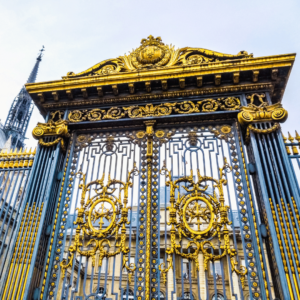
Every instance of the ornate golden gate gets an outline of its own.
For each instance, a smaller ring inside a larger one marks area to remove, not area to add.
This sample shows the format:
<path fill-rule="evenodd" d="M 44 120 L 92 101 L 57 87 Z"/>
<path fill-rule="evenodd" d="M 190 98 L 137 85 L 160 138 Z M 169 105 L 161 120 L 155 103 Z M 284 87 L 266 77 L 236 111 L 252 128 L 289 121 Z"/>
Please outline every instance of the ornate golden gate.
<path fill-rule="evenodd" d="M 33 176 L 30 184 L 47 187 L 47 193 L 42 197 L 40 192 L 26 194 L 24 202 L 30 210 L 23 209 L 16 235 L 15 251 L 11 258 L 11 265 L 3 271 L 1 291 L 2 299 L 72 299 L 77 300 L 108 299 L 167 300 L 184 299 L 296 299 L 299 292 L 298 255 L 299 250 L 295 249 L 299 230 L 296 220 L 299 193 L 297 184 L 284 185 L 278 194 L 282 195 L 282 205 L 290 210 L 293 228 L 288 227 L 289 216 L 278 205 L 278 212 L 269 196 L 272 190 L 264 181 L 272 167 L 277 172 L 275 155 L 263 169 L 257 162 L 263 159 L 271 145 L 281 147 L 280 156 L 288 160 L 282 138 L 278 132 L 279 122 L 285 121 L 287 114 L 279 102 L 281 95 L 276 92 L 287 77 L 294 55 L 271 57 L 267 60 L 256 58 L 244 51 L 236 55 L 228 55 L 197 48 L 184 48 L 177 50 L 162 43 L 160 38 L 148 37 L 131 55 L 104 61 L 85 71 L 77 74 L 71 72 L 61 80 L 48 83 L 28 84 L 27 89 L 46 118 L 46 123 L 39 123 L 32 133 L 39 141 L 39 149 L 33 168 L 41 173 L 46 157 L 48 177 Z M 19 238 L 33 233 L 35 238 L 26 243 L 30 259 L 24 260 L 18 251 Z M 15 288 L 13 282 L 27 272 L 20 288 Z M 269 145 L 262 139 L 276 135 Z M 282 232 L 277 228 L 278 220 L 282 222 Z M 32 207 L 41 214 L 31 215 Z M 274 189 L 281 187 L 270 180 Z M 294 200 L 291 206 L 287 197 Z M 283 170 L 288 175 L 288 167 Z M 24 219 L 29 225 L 24 227 Z"/>

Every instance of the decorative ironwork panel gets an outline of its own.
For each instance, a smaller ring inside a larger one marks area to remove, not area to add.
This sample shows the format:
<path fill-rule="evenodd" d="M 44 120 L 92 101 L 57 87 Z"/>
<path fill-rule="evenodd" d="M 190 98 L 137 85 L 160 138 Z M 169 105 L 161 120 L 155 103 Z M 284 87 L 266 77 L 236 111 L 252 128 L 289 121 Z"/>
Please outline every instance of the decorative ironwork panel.
<path fill-rule="evenodd" d="M 155 127 L 155 121 L 145 121 L 145 129 L 137 131 L 106 131 L 83 134 L 74 134 L 68 150 L 60 194 L 53 244 L 46 270 L 51 271 L 43 284 L 41 299 L 72 299 L 76 300 L 117 299 L 192 299 L 210 299 L 214 297 L 229 299 L 234 295 L 239 299 L 269 299 L 268 276 L 263 264 L 256 217 L 241 139 L 235 124 L 196 125 L 192 127 Z"/>
<path fill-rule="evenodd" d="M 155 265 L 157 283 L 151 282 L 152 288 L 151 298 L 158 299 L 162 293 L 166 299 L 228 299 L 234 296 L 238 299 L 269 299 L 268 286 L 266 278 L 266 270 L 263 270 L 264 275 L 259 275 L 262 254 L 260 244 L 257 245 L 258 235 L 257 227 L 253 225 L 256 221 L 254 206 L 249 184 L 242 146 L 236 127 L 230 124 L 218 124 L 157 130 L 154 145 L 159 145 L 159 159 L 157 167 L 160 171 L 158 191 L 160 212 L 158 216 L 151 214 L 157 223 L 156 227 L 161 229 L 158 233 L 153 235 L 152 244 L 159 243 L 159 250 L 156 258 L 160 263 Z M 168 136 L 168 140 L 161 139 Z"/>
<path fill-rule="evenodd" d="M 53 248 L 54 261 L 51 267 L 50 289 L 45 297 L 59 299 L 123 299 L 127 298 L 132 299 L 132 295 L 144 288 L 139 277 L 133 276 L 142 269 L 144 270 L 145 246 L 143 242 L 145 227 L 143 210 L 145 205 L 143 193 L 140 189 L 139 174 L 142 167 L 143 146 L 133 143 L 126 132 L 103 132 L 92 134 L 81 134 L 75 137 L 74 148 L 70 156 L 68 172 L 64 190 L 61 215 L 56 232 L 58 239 Z M 141 170 L 141 177 L 143 181 L 144 174 Z"/>

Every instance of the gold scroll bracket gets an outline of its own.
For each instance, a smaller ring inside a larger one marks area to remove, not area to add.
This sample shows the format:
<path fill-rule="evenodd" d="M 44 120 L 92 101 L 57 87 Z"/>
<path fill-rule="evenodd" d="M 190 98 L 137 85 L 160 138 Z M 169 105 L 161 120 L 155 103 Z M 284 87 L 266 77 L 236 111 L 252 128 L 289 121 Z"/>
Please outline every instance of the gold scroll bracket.
<path fill-rule="evenodd" d="M 61 142 L 61 147 L 65 152 L 65 143 L 64 138 L 69 138 L 70 135 L 68 131 L 68 125 L 69 121 L 65 120 L 63 120 L 53 121 L 51 118 L 48 123 L 38 123 L 37 126 L 33 129 L 32 134 L 34 138 L 38 140 L 40 145 L 42 146 L 49 147 L 53 146 Z M 49 136 L 57 136 L 57 137 L 54 141 L 50 142 L 44 142 L 43 138 Z"/>
<path fill-rule="evenodd" d="M 280 128 L 279 123 L 283 123 L 287 119 L 288 113 L 282 106 L 280 102 L 273 105 L 269 105 L 264 99 L 266 94 L 259 94 L 255 93 L 246 97 L 251 100 L 247 107 L 241 107 L 238 116 L 238 120 L 241 125 L 246 128 L 245 143 L 248 144 L 250 140 L 250 131 L 260 134 L 266 134 L 271 133 L 275 131 Z M 253 124 L 259 122 L 274 122 L 273 126 L 267 129 L 259 129 L 253 126 Z M 255 105 L 254 102 L 255 99 L 258 99 L 260 105 Z"/>

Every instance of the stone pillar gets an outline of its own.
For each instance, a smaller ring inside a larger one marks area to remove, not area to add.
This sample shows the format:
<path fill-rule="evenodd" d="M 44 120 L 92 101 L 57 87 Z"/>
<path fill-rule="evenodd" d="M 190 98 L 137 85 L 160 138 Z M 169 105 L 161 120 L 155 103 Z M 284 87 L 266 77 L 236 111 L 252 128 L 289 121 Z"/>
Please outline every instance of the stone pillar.
<path fill-rule="evenodd" d="M 206 298 L 207 293 L 206 288 L 206 281 L 205 276 L 204 263 L 203 254 L 201 253 L 198 254 L 199 268 L 198 274 L 200 286 L 200 295 L 202 300 L 205 300 Z"/>
<path fill-rule="evenodd" d="M 235 294 L 237 295 L 237 299 L 241 299 L 241 297 L 239 285 L 239 279 L 238 275 L 234 272 L 232 274 L 232 281 L 233 285 L 232 290 L 232 295 Z M 236 300 L 235 296 L 232 296 L 232 300 Z"/>
<path fill-rule="evenodd" d="M 174 279 L 173 270 L 174 267 L 175 269 L 175 265 L 173 263 L 173 268 L 171 268 L 169 270 L 167 274 L 167 279 L 168 295 L 168 300 L 172 300 L 172 293 L 174 290 L 174 283 L 173 285 Z M 177 293 L 173 294 L 173 299 L 176 300 L 177 298 L 176 294 Z"/>

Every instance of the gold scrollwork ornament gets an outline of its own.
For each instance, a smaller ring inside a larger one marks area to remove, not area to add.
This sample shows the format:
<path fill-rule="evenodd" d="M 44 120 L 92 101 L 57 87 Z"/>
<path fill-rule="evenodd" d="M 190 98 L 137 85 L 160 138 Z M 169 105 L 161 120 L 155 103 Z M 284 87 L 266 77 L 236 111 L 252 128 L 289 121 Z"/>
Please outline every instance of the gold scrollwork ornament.
<path fill-rule="evenodd" d="M 175 254 L 194 261 L 196 265 L 196 269 L 199 270 L 198 254 L 201 252 L 204 257 L 204 269 L 207 270 L 209 261 L 216 261 L 228 255 L 234 271 L 240 276 L 242 285 L 244 288 L 244 279 L 248 269 L 237 270 L 235 260 L 237 254 L 237 250 L 230 247 L 229 231 L 228 226 L 233 223 L 229 221 L 228 214 L 229 207 L 225 205 L 223 186 L 227 185 L 226 174 L 232 170 L 232 168 L 224 157 L 224 166 L 219 169 L 219 180 L 213 178 L 208 176 L 202 176 L 199 170 L 197 170 L 198 181 L 194 181 L 193 171 L 191 170 L 190 176 L 185 176 L 173 181 L 171 173 L 166 167 L 165 161 L 163 167 L 160 171 L 161 174 L 166 176 L 166 186 L 170 186 L 170 206 L 166 208 L 169 210 L 169 218 L 167 224 L 171 227 L 170 231 L 171 239 L 171 246 L 166 249 L 168 255 Z M 217 255 L 210 251 L 209 248 L 216 249 L 211 240 L 214 236 L 220 241 L 222 253 Z M 181 242 L 184 237 L 189 239 L 185 250 L 191 249 L 188 254 L 181 250 Z M 183 187 L 187 193 L 182 194 L 179 192 L 180 188 L 180 183 L 184 183 Z M 210 181 L 213 188 L 213 193 L 206 192 Z M 196 227 L 190 227 L 191 221 L 195 223 Z M 178 191 L 177 197 L 174 193 Z"/>
<path fill-rule="evenodd" d="M 79 187 L 82 191 L 81 196 L 80 207 L 76 208 L 78 212 L 76 220 L 73 224 L 77 225 L 74 241 L 69 248 L 68 258 L 61 261 L 60 265 L 63 271 L 63 277 L 68 267 L 72 267 L 75 254 L 77 253 L 83 256 L 92 257 L 92 265 L 95 266 L 96 256 L 99 252 L 99 266 L 102 266 L 102 262 L 104 257 L 108 258 L 121 253 L 126 254 L 130 251 L 126 244 L 126 225 L 129 224 L 128 217 L 128 212 L 131 208 L 127 206 L 128 202 L 128 189 L 133 187 L 132 178 L 139 173 L 135 163 L 133 169 L 128 173 L 128 177 L 126 183 L 116 179 L 111 179 L 109 174 L 106 186 L 104 183 L 105 174 L 99 179 L 90 182 L 86 185 L 86 174 L 79 172 L 76 174 L 81 177 Z M 83 250 L 84 246 L 83 240 L 84 234 L 91 238 L 84 247 L 91 246 L 91 250 Z M 115 237 L 115 246 L 116 250 L 112 252 L 108 250 L 111 246 L 110 240 Z M 118 197 L 113 193 L 117 190 L 116 185 L 120 185 Z M 93 195 L 89 193 L 92 189 L 96 192 Z M 134 271 L 131 265 L 125 269 L 131 268 L 132 272 Z M 95 225 L 97 221 L 99 225 Z M 107 224 L 105 226 L 105 219 Z"/>
<path fill-rule="evenodd" d="M 97 121 L 101 120 L 104 114 L 105 114 L 105 110 L 98 109 L 94 109 L 92 110 L 86 113 L 88 114 L 86 115 L 89 121 Z"/>
<path fill-rule="evenodd" d="M 237 55 L 225 54 L 201 48 L 194 48 L 186 47 L 175 49 L 175 45 L 165 45 L 160 37 L 154 37 L 151 35 L 146 39 L 142 39 L 139 47 L 135 49 L 127 55 L 116 58 L 105 60 L 82 72 L 76 74 L 73 72 L 69 72 L 65 78 L 87 76 L 107 76 L 121 72 L 130 72 L 147 68 L 167 68 L 173 66 L 187 66 L 199 64 L 209 64 L 220 61 L 247 58 L 253 57 L 253 55 L 249 54 L 245 51 L 240 51 Z"/>
<path fill-rule="evenodd" d="M 196 112 L 200 112 L 197 104 L 195 104 L 191 101 L 183 101 L 185 102 L 177 103 L 179 106 L 179 108 L 174 108 L 174 111 L 183 114 L 188 114 Z"/>
<path fill-rule="evenodd" d="M 159 269 L 161 273 L 161 280 L 162 284 L 166 284 L 167 282 L 167 274 L 169 270 L 173 267 L 172 260 L 172 258 L 170 257 L 168 257 L 167 260 L 169 264 L 168 263 L 168 267 L 167 268 L 164 262 L 159 265 Z"/>
<path fill-rule="evenodd" d="M 152 104 L 148 104 L 145 106 L 139 106 L 123 107 L 124 110 L 127 111 L 129 117 L 132 118 L 150 117 L 157 116 L 161 116 L 170 115 L 172 112 L 172 108 L 177 105 L 175 104 L 177 103 L 166 103 L 155 106 Z"/>
<path fill-rule="evenodd" d="M 119 119 L 125 116 L 125 114 L 126 113 L 122 112 L 121 108 L 115 107 L 111 107 L 104 116 L 103 119 Z"/>
<path fill-rule="evenodd" d="M 130 263 L 128 266 L 128 257 L 127 259 L 124 255 L 123 260 L 123 269 L 126 269 L 127 270 L 128 278 L 128 283 L 131 284 L 132 280 L 132 274 L 133 276 L 135 269 L 136 271 L 136 265 L 134 263 Z"/>

